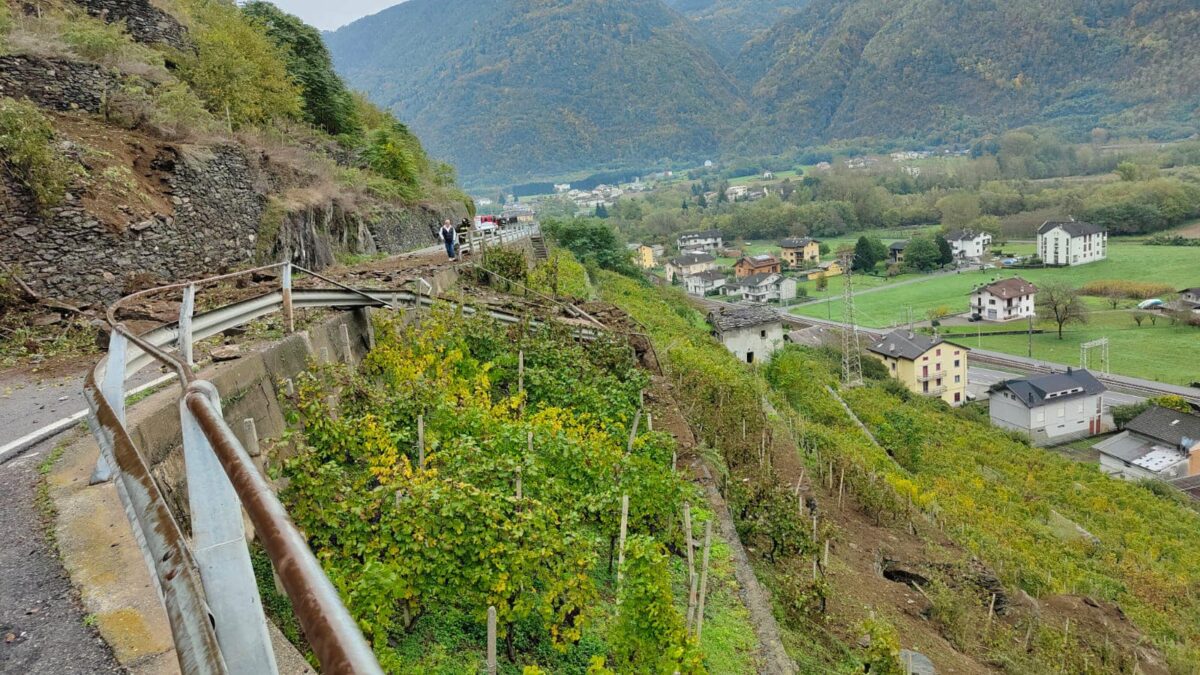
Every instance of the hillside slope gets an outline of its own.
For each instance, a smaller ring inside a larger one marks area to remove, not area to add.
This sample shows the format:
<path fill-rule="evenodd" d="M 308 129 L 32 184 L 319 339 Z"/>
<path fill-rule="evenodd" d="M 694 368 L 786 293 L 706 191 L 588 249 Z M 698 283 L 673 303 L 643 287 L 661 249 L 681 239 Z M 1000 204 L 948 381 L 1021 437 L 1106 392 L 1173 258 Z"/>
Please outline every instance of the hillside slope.
<path fill-rule="evenodd" d="M 743 109 L 733 86 L 689 23 L 659 0 L 514 0 L 411 0 L 325 36 L 340 72 L 352 86 L 368 92 L 374 101 L 408 120 L 435 153 L 450 158 L 468 179 L 548 175 L 615 163 L 629 165 L 670 157 L 697 159 L 714 152 Z"/>
<path fill-rule="evenodd" d="M 1151 4 L 1132 0 L 991 3 L 947 0 L 906 0 L 883 7 L 868 0 L 817 0 L 754 41 L 731 67 L 736 77 L 756 81 L 753 94 L 760 114 L 753 124 L 762 140 L 781 128 L 798 129 L 802 138 L 817 140 L 860 137 L 929 137 L 953 142 L 1027 123 L 1047 123 L 1079 133 L 1101 126 L 1166 136 L 1182 134 L 1194 120 L 1200 97 L 1200 73 L 1194 41 L 1200 27 L 1200 14 L 1192 1 L 1173 0 Z"/>
<path fill-rule="evenodd" d="M 666 0 L 667 4 L 691 20 L 699 33 L 707 39 L 714 48 L 715 54 L 723 64 L 734 59 L 754 36 L 769 29 L 785 17 L 807 5 L 810 0 Z"/>

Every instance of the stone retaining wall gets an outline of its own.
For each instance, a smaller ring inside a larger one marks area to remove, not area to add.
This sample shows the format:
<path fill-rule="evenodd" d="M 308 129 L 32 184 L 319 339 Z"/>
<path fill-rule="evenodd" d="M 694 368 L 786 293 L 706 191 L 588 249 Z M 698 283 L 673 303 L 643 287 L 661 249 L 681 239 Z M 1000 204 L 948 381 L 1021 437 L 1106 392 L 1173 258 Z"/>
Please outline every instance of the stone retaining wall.
<path fill-rule="evenodd" d="M 90 15 L 100 18 L 109 23 L 123 22 L 134 41 L 151 44 L 163 44 L 180 49 L 190 49 L 191 45 L 187 29 L 172 16 L 154 6 L 147 0 L 75 0 L 77 4 L 81 4 Z"/>
<path fill-rule="evenodd" d="M 83 110 L 92 113 L 99 113 L 109 92 L 119 90 L 120 82 L 116 73 L 99 65 L 58 58 L 44 58 L 27 55 L 0 56 L 0 97 L 26 98 L 44 107 L 61 111 Z"/>

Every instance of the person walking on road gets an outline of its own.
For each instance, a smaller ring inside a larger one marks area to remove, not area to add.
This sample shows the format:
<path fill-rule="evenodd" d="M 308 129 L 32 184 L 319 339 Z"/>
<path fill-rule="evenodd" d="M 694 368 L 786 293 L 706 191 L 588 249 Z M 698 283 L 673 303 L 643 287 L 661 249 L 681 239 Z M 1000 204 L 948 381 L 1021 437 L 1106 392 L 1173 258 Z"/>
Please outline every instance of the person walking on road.
<path fill-rule="evenodd" d="M 446 219 L 443 224 L 438 237 L 440 237 L 445 246 L 448 257 L 450 261 L 456 260 L 457 246 L 459 242 L 457 232 L 453 226 L 450 219 Z"/>

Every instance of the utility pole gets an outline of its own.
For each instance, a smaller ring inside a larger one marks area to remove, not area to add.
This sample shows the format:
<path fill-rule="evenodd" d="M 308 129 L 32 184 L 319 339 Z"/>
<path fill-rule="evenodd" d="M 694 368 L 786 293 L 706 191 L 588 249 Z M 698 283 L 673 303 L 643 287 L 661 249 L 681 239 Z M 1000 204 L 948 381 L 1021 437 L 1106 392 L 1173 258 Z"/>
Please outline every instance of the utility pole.
<path fill-rule="evenodd" d="M 1031 314 L 1028 318 L 1028 357 L 1031 358 L 1033 357 L 1033 317 Z"/>
<path fill-rule="evenodd" d="M 854 306 L 854 296 L 852 288 L 852 271 L 850 265 L 853 253 L 847 252 L 841 255 L 841 265 L 844 270 L 843 309 L 842 330 L 843 382 L 846 387 L 862 386 L 863 382 L 860 345 Z"/>

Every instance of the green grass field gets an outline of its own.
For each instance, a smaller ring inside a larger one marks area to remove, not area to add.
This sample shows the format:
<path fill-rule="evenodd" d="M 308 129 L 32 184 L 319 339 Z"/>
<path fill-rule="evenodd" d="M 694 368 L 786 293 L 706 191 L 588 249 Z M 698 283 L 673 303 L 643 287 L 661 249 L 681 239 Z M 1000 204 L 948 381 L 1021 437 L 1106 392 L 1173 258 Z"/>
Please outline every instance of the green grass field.
<path fill-rule="evenodd" d="M 1061 280 L 1077 286 L 1099 279 L 1122 279 L 1166 283 L 1181 288 L 1200 285 L 1200 249 L 1179 247 L 1154 247 L 1120 241 L 1110 244 L 1109 260 L 1071 268 L 1028 270 L 994 270 L 937 276 L 901 285 L 899 280 L 889 282 L 897 287 L 856 296 L 856 309 L 860 324 L 881 329 L 906 321 L 910 307 L 915 320 L 923 320 L 929 310 L 947 306 L 953 313 L 966 312 L 969 292 L 984 282 L 1019 275 L 1037 284 Z M 1101 302 L 1095 302 L 1091 323 L 1085 326 L 1071 325 L 1061 342 L 1056 335 L 1035 335 L 1034 358 L 1069 364 L 1079 363 L 1079 344 L 1103 337 L 1110 338 L 1113 372 L 1182 385 L 1200 378 L 1200 329 L 1172 326 L 1163 318 L 1154 327 L 1147 322 L 1139 329 L 1128 311 L 1100 311 Z M 1027 353 L 1026 336 L 991 336 L 983 335 L 982 348 L 1020 355 Z M 840 299 L 794 307 L 792 314 L 838 320 L 843 313 Z M 875 279 L 859 276 L 854 282 L 871 284 Z M 981 343 L 972 337 L 968 343 L 975 347 Z M 842 286 L 830 283 L 831 290 Z"/>

